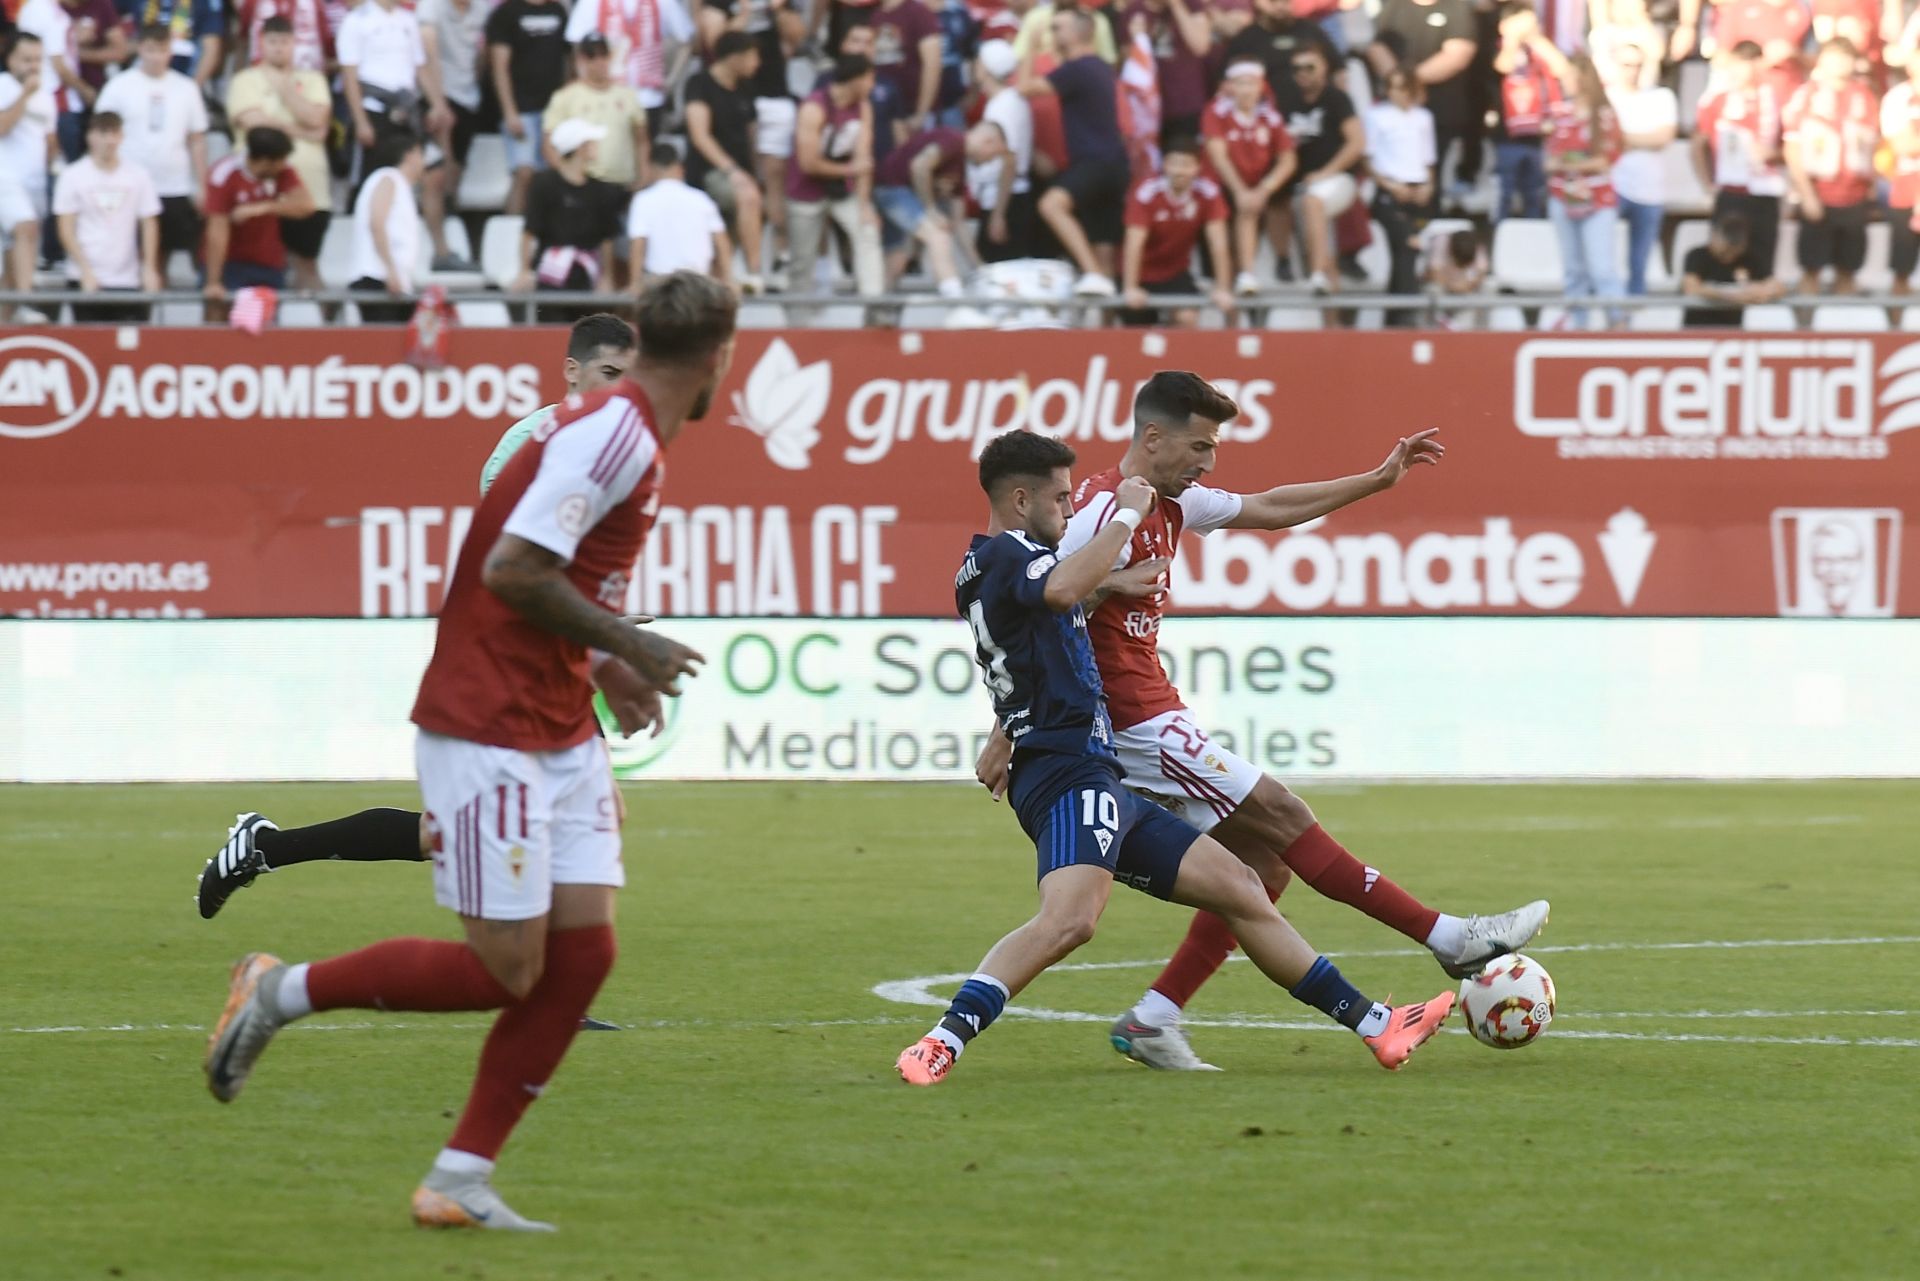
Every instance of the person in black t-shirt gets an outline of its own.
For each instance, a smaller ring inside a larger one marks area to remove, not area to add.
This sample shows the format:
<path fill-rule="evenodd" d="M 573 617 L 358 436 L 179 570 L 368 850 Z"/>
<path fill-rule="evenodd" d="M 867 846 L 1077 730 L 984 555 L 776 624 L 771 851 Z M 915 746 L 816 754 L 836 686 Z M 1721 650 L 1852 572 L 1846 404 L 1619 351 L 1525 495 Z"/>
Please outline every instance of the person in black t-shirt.
<path fill-rule="evenodd" d="M 1683 295 L 1729 305 L 1720 307 L 1687 309 L 1684 319 L 1685 327 L 1741 327 L 1744 306 L 1774 302 L 1784 295 L 1785 286 L 1775 278 L 1755 279 L 1749 261 L 1749 226 L 1744 214 L 1727 213 L 1714 220 L 1708 244 L 1689 251 L 1683 262 Z"/>
<path fill-rule="evenodd" d="M 731 30 L 749 35 L 759 53 L 758 65 L 746 84 L 755 108 L 754 165 L 748 172 L 758 179 L 764 206 L 764 221 L 772 226 L 777 264 L 786 257 L 787 237 L 785 203 L 786 170 L 792 159 L 798 106 L 790 87 L 789 58 L 807 39 L 803 0 L 705 0 L 695 16 L 709 61 L 723 31 Z"/>
<path fill-rule="evenodd" d="M 1123 237 L 1122 217 L 1131 174 L 1126 144 L 1117 119 L 1115 71 L 1095 51 L 1093 17 L 1081 9 L 1056 9 L 1050 23 L 1059 64 L 1043 77 L 1036 72 L 1032 50 L 1020 61 L 1017 86 L 1027 98 L 1050 94 L 1058 96 L 1069 164 L 1038 202 L 1038 212 L 1081 273 L 1073 289 L 1077 296 L 1115 296 L 1116 250 Z"/>
<path fill-rule="evenodd" d="M 687 138 L 686 171 L 688 184 L 707 193 L 716 202 L 741 247 L 747 263 L 742 288 L 758 293 L 762 279 L 763 193 L 754 176 L 757 124 L 757 106 L 753 86 L 762 55 L 754 37 L 742 30 L 726 30 L 717 37 L 708 55 L 709 69 L 690 78 L 684 95 Z"/>
<path fill-rule="evenodd" d="M 492 85 L 501 109 L 501 131 L 513 177 L 505 209 L 508 214 L 520 214 L 525 208 L 527 190 L 535 172 L 543 169 L 541 116 L 551 96 L 566 80 L 569 50 L 564 36 L 568 10 L 562 0 L 506 0 L 488 16 L 485 34 Z"/>
<path fill-rule="evenodd" d="M 1470 0 L 1386 0 L 1376 21 L 1376 34 L 1367 56 L 1380 83 L 1397 66 L 1406 66 L 1426 88 L 1427 106 L 1435 120 L 1437 171 L 1444 176 L 1450 146 L 1482 128 L 1481 122 L 1470 119 L 1468 87 L 1470 72 L 1478 50 L 1476 20 Z M 1436 181 L 1429 209 L 1437 213 L 1441 184 Z"/>
<path fill-rule="evenodd" d="M 1297 48 L 1290 61 L 1290 77 L 1294 81 L 1292 101 L 1284 101 L 1281 110 L 1299 155 L 1296 175 L 1273 198 L 1278 210 L 1269 227 L 1277 245 L 1291 242 L 1294 216 L 1301 224 L 1312 285 L 1316 292 L 1331 293 L 1338 287 L 1333 223 L 1353 205 L 1358 195 L 1356 169 L 1366 154 L 1366 133 L 1349 97 L 1330 83 L 1330 68 L 1319 46 L 1309 43 Z"/>
<path fill-rule="evenodd" d="M 534 176 L 528 195 L 528 208 L 521 241 L 521 270 L 508 291 L 517 294 L 539 291 L 612 289 L 612 242 L 621 230 L 628 194 L 620 185 L 587 176 L 607 128 L 581 119 L 567 119 L 547 135 L 559 164 Z M 569 323 L 596 307 L 544 305 L 537 310 L 540 323 Z"/>

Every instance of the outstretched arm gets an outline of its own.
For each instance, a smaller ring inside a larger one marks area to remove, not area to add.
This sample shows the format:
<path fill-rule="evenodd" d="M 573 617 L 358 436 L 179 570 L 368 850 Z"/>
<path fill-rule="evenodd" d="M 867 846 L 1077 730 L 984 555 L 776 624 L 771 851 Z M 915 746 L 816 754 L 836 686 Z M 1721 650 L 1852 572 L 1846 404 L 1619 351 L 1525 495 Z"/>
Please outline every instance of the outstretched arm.
<path fill-rule="evenodd" d="M 1070 611 L 1095 592 L 1109 576 L 1116 560 L 1155 500 L 1155 491 L 1143 478 L 1130 477 L 1122 481 L 1116 492 L 1118 508 L 1113 517 L 1081 548 L 1058 562 L 1047 575 L 1043 594 L 1046 606 L 1057 612 Z"/>
<path fill-rule="evenodd" d="M 1226 523 L 1229 528 L 1274 530 L 1288 528 L 1325 515 L 1396 485 L 1414 465 L 1438 465 L 1446 449 L 1435 437 L 1439 428 L 1430 428 L 1399 440 L 1385 461 L 1371 471 L 1327 481 L 1286 485 L 1244 496 L 1240 513 Z"/>

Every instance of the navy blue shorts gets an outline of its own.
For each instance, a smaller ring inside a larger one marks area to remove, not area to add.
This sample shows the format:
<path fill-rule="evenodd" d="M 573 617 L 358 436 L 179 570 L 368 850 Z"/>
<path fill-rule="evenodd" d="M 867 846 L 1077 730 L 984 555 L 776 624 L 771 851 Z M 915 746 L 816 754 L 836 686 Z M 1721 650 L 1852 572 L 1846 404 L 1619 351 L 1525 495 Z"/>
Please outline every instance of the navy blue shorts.
<path fill-rule="evenodd" d="M 1118 762 L 1100 757 L 1015 753 L 1009 796 L 1023 829 L 1036 844 L 1039 879 L 1060 868 L 1080 864 L 1102 866 L 1120 883 L 1162 899 L 1170 899 L 1181 862 L 1201 834 L 1166 810 L 1124 788 Z"/>

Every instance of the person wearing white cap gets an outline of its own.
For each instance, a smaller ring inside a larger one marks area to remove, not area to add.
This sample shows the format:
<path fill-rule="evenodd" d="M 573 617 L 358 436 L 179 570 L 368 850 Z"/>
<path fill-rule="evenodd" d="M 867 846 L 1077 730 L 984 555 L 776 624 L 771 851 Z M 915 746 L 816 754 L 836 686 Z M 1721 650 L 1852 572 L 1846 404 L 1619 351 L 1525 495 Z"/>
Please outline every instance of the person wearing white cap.
<path fill-rule="evenodd" d="M 589 176 L 600 144 L 610 136 L 607 127 L 576 118 L 564 120 L 548 133 L 548 144 L 555 157 L 553 167 L 536 174 L 529 188 L 527 209 L 520 246 L 520 271 L 510 287 L 512 293 L 543 291 L 595 291 L 612 286 L 613 241 L 619 234 L 627 194 L 622 186 Z M 537 309 L 542 323 L 569 323 L 581 314 L 581 308 L 546 305 Z"/>
<path fill-rule="evenodd" d="M 968 140 L 967 188 L 982 212 L 977 245 L 982 262 L 995 262 L 1026 257 L 1030 252 L 1034 208 L 1030 180 L 1033 140 L 1033 117 L 1031 104 L 1012 83 L 1020 60 L 1010 40 L 991 40 L 982 44 L 976 57 L 976 82 L 986 102 L 981 120 Z"/>
<path fill-rule="evenodd" d="M 1294 142 L 1281 115 L 1266 98 L 1266 68 L 1258 60 L 1246 59 L 1228 64 L 1220 93 L 1201 116 L 1201 132 L 1212 169 L 1228 194 L 1233 212 L 1233 244 L 1239 270 L 1234 285 L 1237 294 L 1259 293 L 1261 284 L 1252 271 L 1263 221 L 1275 227 L 1274 241 L 1277 257 L 1287 256 L 1285 237 L 1278 233 L 1275 198 L 1296 172 L 1298 161 Z"/>

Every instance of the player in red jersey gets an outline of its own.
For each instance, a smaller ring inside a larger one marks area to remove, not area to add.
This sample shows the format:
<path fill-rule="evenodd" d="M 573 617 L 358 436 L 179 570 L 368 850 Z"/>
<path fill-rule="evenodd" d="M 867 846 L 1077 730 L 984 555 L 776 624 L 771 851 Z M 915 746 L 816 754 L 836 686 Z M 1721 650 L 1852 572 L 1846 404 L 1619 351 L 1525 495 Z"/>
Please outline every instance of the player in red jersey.
<path fill-rule="evenodd" d="M 1227 69 L 1221 91 L 1202 115 L 1201 131 L 1211 172 L 1228 191 L 1233 211 L 1233 244 L 1238 270 L 1233 287 L 1239 295 L 1259 293 L 1261 285 L 1253 271 L 1262 223 L 1272 220 L 1269 211 L 1275 197 L 1298 170 L 1297 150 L 1283 118 L 1269 101 L 1264 66 L 1256 60 L 1232 63 Z"/>
<path fill-rule="evenodd" d="M 435 899 L 461 915 L 465 942 L 397 938 L 333 959 L 292 965 L 258 952 L 238 963 L 204 1064 L 210 1090 L 223 1102 L 236 1097 L 275 1031 L 307 1013 L 342 1008 L 417 1011 L 501 1010 L 481 1053 L 478 1075 L 460 1123 L 412 1199 L 413 1217 L 420 1225 L 552 1230 L 509 1209 L 490 1183 L 494 1159 L 525 1110 L 547 1085 L 614 960 L 614 892 L 624 881 L 611 775 L 592 709 L 589 650 L 612 654 L 669 697 L 702 660 L 698 653 L 620 618 L 629 574 L 658 514 L 667 448 L 687 421 L 703 416 L 731 360 L 737 302 L 724 285 L 681 271 L 647 288 L 636 305 L 640 350 L 628 378 L 601 393 L 574 397 L 514 455 L 474 514 L 468 545 L 487 554 L 460 557 L 439 620 L 435 647 L 413 711 L 424 808 L 434 832 Z"/>
<path fill-rule="evenodd" d="M 1115 729 L 1115 744 L 1128 785 L 1211 835 L 1253 868 L 1276 898 L 1294 873 L 1322 894 L 1348 904 L 1428 947 L 1451 977 L 1462 978 L 1496 956 L 1519 950 L 1545 924 L 1549 906 L 1544 900 L 1492 917 L 1460 917 L 1436 912 L 1348 852 L 1320 827 L 1306 803 L 1255 765 L 1210 740 L 1169 682 L 1156 649 L 1167 594 L 1135 596 L 1116 590 L 1090 611 L 1088 628 Z M 1234 402 L 1194 373 L 1162 371 L 1144 384 L 1134 403 L 1135 440 L 1118 466 L 1083 480 L 1074 494 L 1076 513 L 1059 547 L 1063 556 L 1082 547 L 1115 517 L 1115 490 L 1126 477 L 1145 477 L 1162 498 L 1128 541 L 1112 568 L 1128 580 L 1165 572 L 1184 532 L 1203 535 L 1222 528 L 1281 530 L 1328 514 L 1398 483 L 1413 466 L 1437 464 L 1445 454 L 1433 428 L 1400 440 L 1383 464 L 1371 471 L 1331 481 L 1289 485 L 1242 496 L 1198 483 L 1213 469 L 1220 426 L 1240 413 Z M 1110 1032 L 1115 1049 L 1153 1067 L 1211 1071 L 1189 1046 L 1179 1024 L 1182 1009 L 1234 948 L 1232 935 L 1217 915 L 1201 912 L 1161 976 Z M 996 734 L 979 764 L 980 777 L 998 796 L 1006 786 L 1007 744 Z"/>

